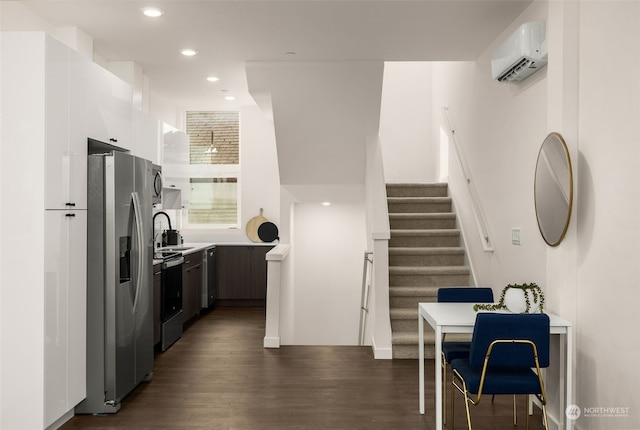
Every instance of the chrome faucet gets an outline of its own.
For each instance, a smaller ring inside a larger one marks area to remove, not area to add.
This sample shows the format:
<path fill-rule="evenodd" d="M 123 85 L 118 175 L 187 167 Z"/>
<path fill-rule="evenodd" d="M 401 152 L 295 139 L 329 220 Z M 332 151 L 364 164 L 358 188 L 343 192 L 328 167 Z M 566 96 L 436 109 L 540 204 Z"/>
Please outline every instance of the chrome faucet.
<path fill-rule="evenodd" d="M 164 215 L 167 219 L 168 220 L 169 230 L 172 230 L 171 221 L 170 217 L 167 213 L 163 211 L 159 211 L 153 215 L 152 221 L 153 227 L 153 235 L 154 249 L 157 242 L 156 241 L 155 224 L 155 217 L 161 214 Z"/>

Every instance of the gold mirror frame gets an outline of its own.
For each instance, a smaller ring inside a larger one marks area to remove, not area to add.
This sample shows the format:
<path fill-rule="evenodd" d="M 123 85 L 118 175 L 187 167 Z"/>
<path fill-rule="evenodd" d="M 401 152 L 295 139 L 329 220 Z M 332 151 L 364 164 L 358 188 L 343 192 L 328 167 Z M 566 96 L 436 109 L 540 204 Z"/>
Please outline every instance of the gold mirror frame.
<path fill-rule="evenodd" d="M 545 242 L 550 246 L 558 246 L 566 235 L 570 221 L 573 202 L 573 179 L 572 164 L 566 143 L 559 133 L 552 132 L 545 139 L 540 148 L 536 165 L 534 184 L 534 197 L 536 216 L 540 232 Z"/>

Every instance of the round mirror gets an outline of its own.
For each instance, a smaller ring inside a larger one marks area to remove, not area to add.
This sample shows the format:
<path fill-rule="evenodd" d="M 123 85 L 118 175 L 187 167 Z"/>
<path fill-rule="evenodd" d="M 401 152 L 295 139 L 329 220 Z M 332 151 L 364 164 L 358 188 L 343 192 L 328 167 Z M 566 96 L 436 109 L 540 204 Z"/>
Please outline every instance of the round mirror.
<path fill-rule="evenodd" d="M 543 238 L 549 246 L 558 246 L 567 232 L 571 214 L 573 199 L 573 178 L 571 161 L 566 144 L 561 135 L 555 132 L 549 134 L 542 143 L 537 160 L 534 184 L 534 195 L 536 215 L 539 229 Z"/>

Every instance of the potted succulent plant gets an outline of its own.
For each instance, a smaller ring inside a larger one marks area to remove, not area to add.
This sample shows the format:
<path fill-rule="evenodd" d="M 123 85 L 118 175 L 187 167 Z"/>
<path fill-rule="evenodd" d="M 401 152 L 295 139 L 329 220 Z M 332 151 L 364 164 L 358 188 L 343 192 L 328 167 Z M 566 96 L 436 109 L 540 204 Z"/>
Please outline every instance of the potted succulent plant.
<path fill-rule="evenodd" d="M 497 310 L 506 309 L 514 313 L 535 313 L 537 312 L 544 313 L 544 295 L 540 287 L 534 283 L 525 283 L 521 284 L 508 284 L 502 291 L 498 303 L 492 304 L 474 304 L 474 311 L 483 310 Z"/>

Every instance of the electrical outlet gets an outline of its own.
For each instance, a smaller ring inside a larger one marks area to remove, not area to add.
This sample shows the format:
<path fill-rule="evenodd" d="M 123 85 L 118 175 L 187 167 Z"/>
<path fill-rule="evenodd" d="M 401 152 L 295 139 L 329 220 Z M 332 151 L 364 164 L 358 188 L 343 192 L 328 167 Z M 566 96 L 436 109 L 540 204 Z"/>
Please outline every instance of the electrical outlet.
<path fill-rule="evenodd" d="M 521 241 L 520 236 L 521 230 L 518 228 L 512 228 L 512 244 L 515 245 L 521 245 Z"/>

